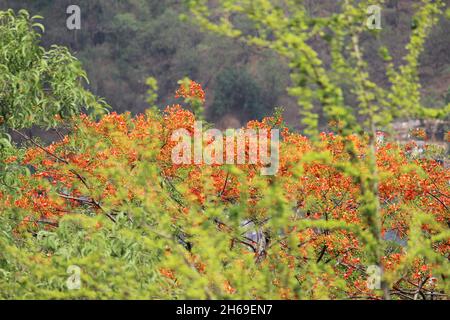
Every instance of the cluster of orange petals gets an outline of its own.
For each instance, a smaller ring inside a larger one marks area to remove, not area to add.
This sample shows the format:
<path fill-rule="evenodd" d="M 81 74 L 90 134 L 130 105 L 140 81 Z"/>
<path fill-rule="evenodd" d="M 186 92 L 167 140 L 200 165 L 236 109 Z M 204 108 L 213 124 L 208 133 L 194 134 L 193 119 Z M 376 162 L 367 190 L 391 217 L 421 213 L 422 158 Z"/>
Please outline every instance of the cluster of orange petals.
<path fill-rule="evenodd" d="M 205 101 L 205 93 L 200 84 L 190 79 L 188 87 L 183 84 L 182 83 L 176 92 L 175 98 L 179 98 L 181 97 L 186 98 L 194 98 L 198 99 L 203 102 Z"/>

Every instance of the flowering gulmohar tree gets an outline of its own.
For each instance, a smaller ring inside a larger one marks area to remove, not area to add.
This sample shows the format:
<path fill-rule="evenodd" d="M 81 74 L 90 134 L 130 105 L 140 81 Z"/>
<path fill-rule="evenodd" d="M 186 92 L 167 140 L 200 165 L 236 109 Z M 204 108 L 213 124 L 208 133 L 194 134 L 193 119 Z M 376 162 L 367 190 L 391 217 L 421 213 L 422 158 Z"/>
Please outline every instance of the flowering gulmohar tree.
<path fill-rule="evenodd" d="M 247 128 L 281 129 L 280 168 L 276 176 L 260 176 L 259 171 L 262 164 L 222 165 L 190 164 L 174 165 L 171 160 L 172 132 L 182 127 L 193 133 L 195 116 L 178 104 L 167 108 L 162 114 L 152 111 L 135 117 L 110 113 L 97 122 L 84 115 L 74 121 L 70 134 L 49 146 L 31 145 L 21 157 L 10 157 L 6 162 L 17 162 L 30 168 L 31 174 L 20 176 L 20 192 L 16 195 L 1 194 L 2 216 L 11 215 L 16 222 L 11 229 L 11 243 L 2 243 L 3 255 L 12 259 L 15 249 L 11 244 L 32 241 L 40 250 L 16 258 L 15 265 L 21 272 L 9 270 L 9 277 L 29 277 L 35 281 L 44 281 L 45 286 L 32 288 L 33 294 L 54 297 L 112 297 L 117 296 L 147 298 L 264 298 L 287 299 L 312 298 L 380 298 L 378 287 L 370 285 L 373 238 L 361 213 L 361 190 L 353 173 L 336 168 L 348 160 L 345 146 L 351 143 L 358 158 L 366 157 L 368 139 L 352 136 L 342 137 L 333 133 L 323 133 L 317 143 L 284 127 L 281 119 L 275 116 L 248 123 Z M 383 253 L 382 262 L 392 297 L 400 298 L 419 296 L 436 299 L 445 297 L 448 292 L 448 241 L 449 171 L 433 159 L 413 158 L 408 147 L 386 142 L 376 146 L 377 168 L 380 176 L 379 189 Z M 72 264 L 81 266 L 86 287 L 76 291 L 62 291 L 58 280 L 50 281 L 46 278 L 51 271 L 62 274 Z M 98 285 L 116 289 L 100 293 L 96 291 Z M 47 271 L 36 272 L 36 263 L 44 265 Z M 353 170 L 363 172 L 369 169 L 362 164 Z M 127 282 L 126 289 L 120 287 L 120 281 Z"/>
<path fill-rule="evenodd" d="M 78 81 L 68 81 L 64 87 L 64 100 L 72 103 L 67 111 L 50 95 L 36 124 L 28 118 L 3 120 L 1 130 L 0 168 L 5 168 L 0 177 L 0 298 L 163 299 L 448 299 L 449 292 L 450 200 L 448 167 L 425 152 L 419 155 L 413 142 L 403 145 L 389 139 L 377 139 L 393 117 L 408 115 L 430 117 L 444 115 L 446 111 L 421 107 L 417 73 L 417 62 L 424 39 L 441 9 L 441 1 L 421 1 L 418 12 L 423 22 L 413 33 L 405 65 L 398 69 L 393 66 L 386 51 L 387 75 L 393 84 L 388 88 L 378 88 L 369 78 L 359 44 L 361 9 L 352 1 L 344 1 L 343 12 L 329 18 L 309 20 L 304 9 L 287 0 L 285 9 L 273 5 L 275 1 L 226 1 L 221 13 L 240 13 L 257 22 L 266 38 L 255 38 L 241 33 L 226 19 L 210 21 L 203 1 L 190 1 L 196 20 L 209 29 L 275 50 L 290 61 L 293 81 L 290 93 L 298 97 L 307 126 L 307 136 L 287 128 L 280 113 L 247 123 L 243 129 L 266 134 L 269 142 L 274 131 L 279 129 L 278 171 L 272 175 L 260 175 L 266 165 L 258 151 L 255 162 L 212 163 L 198 162 L 174 163 L 175 133 L 183 128 L 188 141 L 195 141 L 196 121 L 201 120 L 206 95 L 199 83 L 184 78 L 175 95 L 180 102 L 161 111 L 151 108 L 141 115 L 101 113 L 102 103 L 81 88 Z M 328 71 L 308 43 L 309 37 L 321 33 L 329 22 L 337 36 L 331 40 L 333 71 Z M 48 145 L 21 132 L 30 125 L 55 127 L 61 138 Z M 318 130 L 314 103 L 320 103 L 330 125 L 323 133 Z M 202 147 L 230 143 L 229 136 L 222 136 L 223 142 L 203 134 Z M 245 159 L 253 158 L 250 135 L 243 140 Z M 9 11 L 8 22 L 25 26 L 30 22 L 25 13 L 17 21 Z M 357 106 L 351 107 L 346 101 L 343 86 L 350 87 Z M 11 131 L 23 139 L 22 145 L 15 145 L 6 133 Z M 231 147 L 238 149 L 238 140 L 235 136 Z M 157 88 L 156 81 L 149 79 L 150 88 Z M 67 78 L 73 79 L 83 75 L 82 71 Z M 7 101 L 15 101 L 16 95 L 10 94 Z M 155 93 L 151 91 L 149 101 L 155 101 Z M 14 34 L 14 27 L 2 29 Z"/>

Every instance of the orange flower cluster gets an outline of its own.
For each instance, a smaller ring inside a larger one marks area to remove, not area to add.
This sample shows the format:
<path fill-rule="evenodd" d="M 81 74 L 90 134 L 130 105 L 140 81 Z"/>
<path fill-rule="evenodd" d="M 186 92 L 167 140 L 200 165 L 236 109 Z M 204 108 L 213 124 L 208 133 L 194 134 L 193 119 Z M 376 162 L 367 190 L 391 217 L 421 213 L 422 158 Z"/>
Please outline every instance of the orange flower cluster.
<path fill-rule="evenodd" d="M 17 160 L 34 168 L 31 177 L 23 177 L 22 196 L 12 203 L 8 199 L 0 197 L 0 205 L 21 208 L 26 212 L 23 226 L 37 228 L 44 224 L 47 228 L 55 226 L 62 215 L 88 209 L 104 215 L 103 205 L 111 207 L 133 199 L 143 201 L 149 197 L 163 208 L 167 208 L 167 198 L 161 197 L 160 180 L 179 193 L 179 211 L 171 212 L 174 217 L 191 214 L 189 207 L 202 207 L 207 201 L 230 207 L 238 201 L 247 201 L 248 216 L 263 219 L 269 214 L 264 200 L 267 185 L 262 184 L 259 174 L 262 164 L 249 164 L 235 165 L 242 175 L 231 174 L 225 165 L 188 164 L 176 165 L 171 162 L 171 153 L 175 143 L 170 138 L 175 130 L 182 128 L 193 134 L 195 117 L 192 113 L 176 105 L 167 108 L 161 117 L 152 113 L 132 117 L 128 114 L 111 113 L 97 122 L 82 115 L 71 135 L 45 148 L 30 148 L 23 159 Z M 362 225 L 364 220 L 360 212 L 361 190 L 350 174 L 346 174 L 335 165 L 350 161 L 345 145 L 350 141 L 360 159 L 365 157 L 366 141 L 355 136 L 343 137 L 330 133 L 322 134 L 320 142 L 314 144 L 306 137 L 283 128 L 281 132 L 280 158 L 278 175 L 262 180 L 270 184 L 276 181 L 281 187 L 282 195 L 292 207 L 292 219 L 333 220 Z M 393 234 L 401 240 L 408 239 L 411 213 L 404 205 L 410 205 L 433 217 L 439 223 L 446 226 L 449 218 L 450 196 L 448 185 L 450 178 L 449 170 L 433 160 L 408 158 L 408 152 L 397 144 L 386 142 L 377 147 L 377 167 L 380 174 L 379 189 L 383 235 Z M 297 249 L 285 250 L 289 245 L 280 240 L 280 246 L 267 253 L 268 264 L 283 263 L 294 270 L 298 264 L 307 261 L 311 249 L 317 252 L 319 261 L 340 261 L 334 268 L 337 275 L 352 283 L 355 291 L 370 295 L 365 285 L 364 275 L 359 271 L 363 268 L 361 240 L 350 230 L 339 230 L 320 232 L 312 228 L 301 230 L 285 228 L 284 234 L 294 233 L 299 242 Z M 150 176 L 144 189 L 131 184 L 137 168 L 150 163 L 157 165 L 159 176 Z M 250 121 L 245 128 L 271 129 L 281 125 L 281 119 L 267 118 L 261 121 Z M 405 254 L 401 248 L 382 259 L 386 270 L 395 269 Z M 192 82 L 189 91 L 181 87 L 176 95 L 204 98 L 204 92 L 197 83 Z M 418 263 L 411 279 L 429 274 L 434 266 Z M 434 250 L 443 255 L 449 255 L 450 241 L 444 240 L 434 245 Z M 306 161 L 312 152 L 327 154 L 328 160 L 314 159 Z M 199 272 L 205 272 L 206 266 L 196 257 L 193 262 Z M 170 279 L 176 279 L 173 270 L 161 269 L 161 274 Z M 228 280 L 223 286 L 228 293 L 236 292 Z M 289 291 L 279 288 L 284 297 L 290 296 Z M 431 227 L 424 226 L 424 232 L 434 233 Z M 362 166 L 353 169 L 363 171 L 368 169 Z M 226 231 L 226 226 L 219 226 L 219 230 Z M 17 161 L 15 157 L 7 161 Z"/>
<path fill-rule="evenodd" d="M 205 93 L 200 84 L 190 79 L 188 87 L 183 82 L 180 86 L 176 92 L 175 98 L 179 98 L 181 97 L 186 98 L 194 98 L 198 99 L 202 102 L 206 101 L 205 100 Z"/>
<path fill-rule="evenodd" d="M 417 128 L 411 131 L 411 136 L 422 140 L 426 140 L 427 139 L 427 135 L 426 131 L 422 128 Z"/>

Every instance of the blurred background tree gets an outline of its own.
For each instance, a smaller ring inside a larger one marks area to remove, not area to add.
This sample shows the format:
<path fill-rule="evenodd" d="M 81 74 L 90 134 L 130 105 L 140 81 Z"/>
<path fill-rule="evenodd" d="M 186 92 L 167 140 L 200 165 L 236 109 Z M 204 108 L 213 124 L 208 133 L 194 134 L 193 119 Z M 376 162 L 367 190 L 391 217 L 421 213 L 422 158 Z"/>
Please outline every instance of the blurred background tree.
<path fill-rule="evenodd" d="M 0 0 L 0 9 L 12 8 L 16 10 L 26 8 L 32 13 L 44 16 L 45 33 L 42 40 L 47 47 L 55 43 L 69 47 L 82 62 L 91 81 L 90 88 L 93 93 L 106 98 L 115 110 L 120 112 L 128 110 L 135 114 L 144 111 L 147 106 L 146 79 L 151 76 L 157 79 L 159 87 L 157 105 L 166 105 L 174 102 L 172 95 L 176 88 L 176 79 L 188 77 L 202 84 L 208 93 L 205 107 L 208 119 L 221 126 L 227 126 L 226 119 L 233 119 L 234 126 L 238 126 L 250 117 L 270 114 L 274 106 L 283 106 L 288 125 L 301 129 L 295 99 L 286 94 L 284 89 L 290 85 L 289 69 L 285 60 L 264 50 L 255 50 L 235 40 L 199 31 L 188 18 L 180 19 L 180 15 L 184 15 L 188 12 L 180 0 L 157 1 L 127 0 L 114 2 L 103 0 L 80 0 L 76 3 L 81 7 L 82 23 L 81 30 L 71 31 L 66 28 L 66 7 L 73 3 L 68 0 L 52 1 Z M 363 35 L 360 41 L 366 57 L 370 62 L 369 71 L 378 84 L 383 86 L 389 83 L 383 71 L 383 61 L 379 58 L 376 50 L 371 50 L 381 43 L 389 48 L 394 63 L 398 63 L 405 52 L 405 45 L 408 40 L 415 0 L 388 0 L 382 8 L 382 30 L 378 38 Z M 428 38 L 421 60 L 420 77 L 424 98 L 443 103 L 450 83 L 450 73 L 448 20 L 441 19 Z M 337 10 L 339 5 L 333 0 L 315 1 L 302 1 L 311 16 L 321 17 Z M 311 44 L 325 62 L 331 60 L 322 39 L 318 36 L 311 39 Z M 243 19 L 238 22 L 240 28 L 250 29 L 252 25 Z M 234 78 L 243 86 L 238 88 L 226 83 Z M 320 116 L 320 125 L 324 126 L 327 122 Z M 323 114 L 318 107 L 314 112 Z"/>

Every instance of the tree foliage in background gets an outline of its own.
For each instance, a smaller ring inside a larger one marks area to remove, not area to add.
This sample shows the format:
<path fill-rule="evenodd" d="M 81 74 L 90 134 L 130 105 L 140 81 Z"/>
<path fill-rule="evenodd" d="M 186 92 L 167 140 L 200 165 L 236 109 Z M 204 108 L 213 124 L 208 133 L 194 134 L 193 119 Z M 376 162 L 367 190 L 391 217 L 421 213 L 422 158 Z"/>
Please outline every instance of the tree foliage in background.
<path fill-rule="evenodd" d="M 94 94 L 105 97 L 116 112 L 130 111 L 135 114 L 142 112 L 147 108 L 145 79 L 150 75 L 159 81 L 159 97 L 158 104 L 163 106 L 174 102 L 172 94 L 176 88 L 176 80 L 188 77 L 196 80 L 208 90 L 208 98 L 205 105 L 207 119 L 219 124 L 222 119 L 215 116 L 215 108 L 222 110 L 234 109 L 232 105 L 219 104 L 214 96 L 222 94 L 217 79 L 228 68 L 237 73 L 244 68 L 263 91 L 264 116 L 270 114 L 273 106 L 284 106 L 287 124 L 300 128 L 295 99 L 286 95 L 285 89 L 289 84 L 289 76 L 285 59 L 272 54 L 267 50 L 253 50 L 248 46 L 232 39 L 199 30 L 187 14 L 188 10 L 177 0 L 164 1 L 154 0 L 128 0 L 112 2 L 107 0 L 80 0 L 76 3 L 81 9 L 81 30 L 66 29 L 66 8 L 73 3 L 69 0 L 50 1 L 0 0 L 0 9 L 13 8 L 17 10 L 24 8 L 31 12 L 45 17 L 46 31 L 42 38 L 43 46 L 48 48 L 55 43 L 66 46 L 82 61 L 91 83 L 89 87 Z M 360 45 L 365 49 L 364 56 L 371 61 L 367 68 L 379 86 L 386 87 L 389 83 L 383 71 L 383 60 L 379 58 L 377 48 L 381 42 L 390 49 L 394 64 L 399 64 L 405 52 L 404 44 L 408 41 L 415 0 L 388 0 L 382 7 L 382 31 L 377 39 L 366 32 L 360 39 Z M 441 19 L 428 38 L 421 60 L 421 78 L 422 90 L 430 104 L 443 103 L 446 89 L 450 84 L 448 53 L 448 21 Z M 323 17 L 339 12 L 340 4 L 334 0 L 304 0 L 305 12 L 311 17 Z M 329 61 L 328 50 L 320 36 L 315 34 L 308 42 L 324 61 Z M 239 28 L 254 32 L 255 28 L 247 19 L 233 16 Z M 240 112 L 234 112 L 231 116 L 243 123 L 249 119 Z M 249 97 L 255 95 L 249 91 L 243 104 L 257 105 Z M 321 129 L 326 127 L 326 121 L 319 117 Z M 321 105 L 315 105 L 314 112 L 321 113 Z M 234 103 L 231 99 L 219 99 L 225 103 Z"/>
<path fill-rule="evenodd" d="M 227 114 L 241 114 L 241 119 L 248 121 L 248 120 L 262 118 L 272 106 L 269 106 L 265 100 L 260 87 L 249 73 L 244 69 L 226 69 L 217 76 L 217 90 L 210 110 L 214 113 L 215 117 L 219 119 Z"/>
<path fill-rule="evenodd" d="M 281 67 L 273 68 L 271 73 L 264 72 L 272 63 L 262 52 L 257 55 L 247 51 L 246 48 L 226 38 L 204 33 L 189 21 L 183 21 L 178 17 L 187 10 L 179 1 L 143 1 L 129 0 L 112 3 L 104 0 L 81 0 L 76 3 L 81 9 L 81 29 L 73 31 L 66 28 L 66 8 L 73 3 L 67 0 L 55 2 L 4 1 L 0 0 L 0 7 L 26 8 L 31 12 L 45 16 L 46 32 L 42 39 L 46 47 L 56 43 L 68 46 L 82 62 L 89 75 L 92 92 L 107 99 L 115 110 L 119 112 L 130 111 L 134 113 L 142 112 L 147 108 L 145 92 L 146 88 L 145 81 L 149 75 L 158 80 L 160 97 L 158 104 L 169 104 L 174 102 L 172 94 L 176 88 L 176 80 L 186 77 L 196 79 L 206 87 L 211 97 L 222 88 L 216 88 L 216 75 L 227 69 L 251 68 L 251 76 L 258 79 L 259 84 L 268 87 L 272 84 L 271 78 L 276 74 L 280 74 Z M 277 100 L 284 92 L 279 84 L 277 94 L 273 93 L 271 98 Z M 212 120 L 220 120 L 213 111 L 208 113 Z M 224 109 L 233 107 L 228 105 L 219 105 Z M 286 82 L 288 77 L 285 72 L 282 76 Z M 236 114 L 240 121 L 249 120 L 243 118 Z M 264 115 L 270 114 L 270 110 L 265 110 Z"/>

